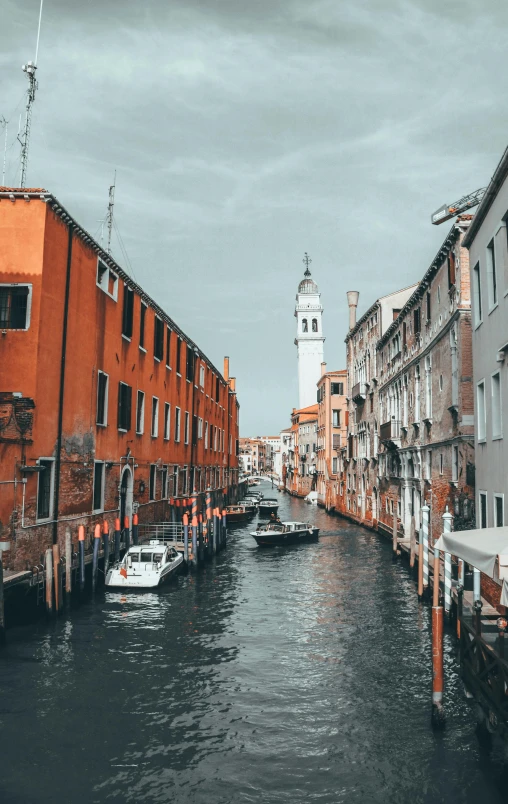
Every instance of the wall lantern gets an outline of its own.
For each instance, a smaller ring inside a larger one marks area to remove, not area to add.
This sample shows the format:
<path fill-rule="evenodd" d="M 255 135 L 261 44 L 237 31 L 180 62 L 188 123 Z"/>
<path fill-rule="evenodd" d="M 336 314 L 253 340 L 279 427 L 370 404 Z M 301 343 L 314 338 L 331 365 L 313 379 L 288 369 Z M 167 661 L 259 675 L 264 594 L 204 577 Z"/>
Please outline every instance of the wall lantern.
<path fill-rule="evenodd" d="M 139 483 L 139 491 L 140 495 L 143 495 L 145 492 L 145 484 L 143 480 L 140 480 Z"/>

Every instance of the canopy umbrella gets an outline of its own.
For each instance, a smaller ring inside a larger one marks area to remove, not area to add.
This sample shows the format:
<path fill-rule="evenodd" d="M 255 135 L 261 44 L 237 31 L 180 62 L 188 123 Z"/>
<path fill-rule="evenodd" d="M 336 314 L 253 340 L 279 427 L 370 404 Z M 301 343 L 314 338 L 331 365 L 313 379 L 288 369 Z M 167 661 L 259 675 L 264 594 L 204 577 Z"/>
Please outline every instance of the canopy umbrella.
<path fill-rule="evenodd" d="M 502 527 L 470 530 L 457 532 L 443 533 L 434 545 L 435 548 L 458 557 L 495 580 L 502 580 L 503 584 L 500 604 L 508 607 L 508 527 Z"/>

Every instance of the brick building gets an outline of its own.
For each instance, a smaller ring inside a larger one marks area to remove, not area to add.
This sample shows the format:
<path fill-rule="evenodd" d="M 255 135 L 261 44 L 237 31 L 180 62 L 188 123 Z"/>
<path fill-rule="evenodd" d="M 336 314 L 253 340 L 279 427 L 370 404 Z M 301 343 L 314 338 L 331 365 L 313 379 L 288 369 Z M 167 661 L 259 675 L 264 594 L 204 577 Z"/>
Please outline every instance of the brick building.
<path fill-rule="evenodd" d="M 308 493 L 316 488 L 317 476 L 317 445 L 318 405 L 314 404 L 298 410 L 294 410 L 291 417 L 292 425 L 292 431 L 294 435 L 292 461 L 290 468 L 292 482 L 289 491 L 297 496 L 305 497 Z"/>
<path fill-rule="evenodd" d="M 234 378 L 230 378 L 227 358 L 222 374 L 200 349 L 81 227 L 52 194 L 42 190 L 0 188 L 0 326 L 0 538 L 12 544 L 5 557 L 7 567 L 20 568 L 36 563 L 45 549 L 63 538 L 66 526 L 84 524 L 90 533 L 96 522 L 131 515 L 137 508 L 140 522 L 167 519 L 169 499 L 210 487 L 234 493 L 238 478 L 237 448 L 239 411 Z"/>
<path fill-rule="evenodd" d="M 317 467 L 317 483 L 318 503 L 329 509 L 335 507 L 338 495 L 339 457 L 347 439 L 347 369 L 326 372 L 326 363 L 322 363 L 322 376 L 317 384 L 318 416 L 317 444 L 318 448 Z"/>
<path fill-rule="evenodd" d="M 271 446 L 259 437 L 254 438 L 239 438 L 239 453 L 240 463 L 244 471 L 250 474 L 260 474 L 266 471 L 271 451 Z"/>

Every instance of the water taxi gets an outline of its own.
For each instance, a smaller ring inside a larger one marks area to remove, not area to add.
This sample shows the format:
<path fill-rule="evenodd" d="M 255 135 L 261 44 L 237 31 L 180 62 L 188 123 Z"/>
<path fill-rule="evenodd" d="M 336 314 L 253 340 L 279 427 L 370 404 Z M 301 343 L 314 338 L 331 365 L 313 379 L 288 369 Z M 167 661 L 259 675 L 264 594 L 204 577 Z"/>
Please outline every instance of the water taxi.
<path fill-rule="evenodd" d="M 271 513 L 277 514 L 278 509 L 279 505 L 278 500 L 274 498 L 262 498 L 259 502 L 258 509 L 260 516 L 269 517 Z"/>
<path fill-rule="evenodd" d="M 228 524 L 245 521 L 247 519 L 252 516 L 254 512 L 251 508 L 241 504 L 233 505 L 227 506 L 225 510 Z"/>
<path fill-rule="evenodd" d="M 183 556 L 172 546 L 156 540 L 152 540 L 147 544 L 130 547 L 128 551 L 121 561 L 109 568 L 106 575 L 105 583 L 106 587 L 117 587 L 138 589 L 158 587 L 176 573 L 183 563 Z"/>
<path fill-rule="evenodd" d="M 258 525 L 258 528 L 251 534 L 259 546 L 283 546 L 308 541 L 316 540 L 319 535 L 319 529 L 311 524 L 299 522 L 290 521 L 288 522 L 276 523 L 270 522 L 265 525 Z"/>

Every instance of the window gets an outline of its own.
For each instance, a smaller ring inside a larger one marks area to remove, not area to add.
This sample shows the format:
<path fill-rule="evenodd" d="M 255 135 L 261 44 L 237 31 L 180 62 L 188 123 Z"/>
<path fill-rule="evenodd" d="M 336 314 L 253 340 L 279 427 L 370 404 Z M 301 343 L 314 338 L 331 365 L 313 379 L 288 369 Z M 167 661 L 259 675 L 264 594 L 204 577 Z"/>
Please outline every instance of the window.
<path fill-rule="evenodd" d="M 164 439 L 169 441 L 170 437 L 170 404 L 166 402 L 164 408 Z"/>
<path fill-rule="evenodd" d="M 176 370 L 177 374 L 181 375 L 181 353 L 183 346 L 183 342 L 181 338 L 178 338 L 177 343 L 176 366 Z"/>
<path fill-rule="evenodd" d="M 425 473 L 426 477 L 424 478 L 431 483 L 432 477 L 432 450 L 427 450 L 425 454 Z"/>
<path fill-rule="evenodd" d="M 104 482 L 105 464 L 101 461 L 94 461 L 93 493 L 93 512 L 96 513 L 104 510 Z"/>
<path fill-rule="evenodd" d="M 141 301 L 140 312 L 140 328 L 139 343 L 139 347 L 143 349 L 145 348 L 145 323 L 147 306 Z"/>
<path fill-rule="evenodd" d="M 439 304 L 441 300 L 440 285 L 438 285 L 437 288 L 437 296 L 438 304 Z"/>
<path fill-rule="evenodd" d="M 317 319 L 313 318 L 312 321 L 312 332 L 318 332 L 318 324 Z"/>
<path fill-rule="evenodd" d="M 303 318 L 302 321 L 302 332 L 307 333 L 308 331 L 308 322 L 306 318 Z"/>
<path fill-rule="evenodd" d="M 155 500 L 156 490 L 156 472 L 157 468 L 155 464 L 151 464 L 150 467 L 149 491 L 149 500 Z"/>
<path fill-rule="evenodd" d="M 448 284 L 450 288 L 454 286 L 456 281 L 456 265 L 455 256 L 454 252 L 450 252 L 447 259 L 448 275 Z"/>
<path fill-rule="evenodd" d="M 496 268 L 494 244 L 494 240 L 491 240 L 487 247 L 486 256 L 487 279 L 488 283 L 488 292 L 489 308 L 492 309 L 497 303 L 497 285 Z"/>
<path fill-rule="evenodd" d="M 452 482 L 457 482 L 459 478 L 459 450 L 458 446 L 453 446 L 452 451 Z"/>
<path fill-rule="evenodd" d="M 185 411 L 184 435 L 184 443 L 187 444 L 189 443 L 189 432 L 190 420 L 190 416 L 188 411 Z"/>
<path fill-rule="evenodd" d="M 431 295 L 429 290 L 426 295 L 426 312 L 427 322 L 430 322 L 431 318 Z"/>
<path fill-rule="evenodd" d="M 344 393 L 343 382 L 332 382 L 331 385 L 331 395 L 343 395 Z"/>
<path fill-rule="evenodd" d="M 420 367 L 418 363 L 415 367 L 415 380 L 414 403 L 414 421 L 419 423 L 420 419 Z"/>
<path fill-rule="evenodd" d="M 204 448 L 207 449 L 208 447 L 208 428 L 209 426 L 207 421 L 205 421 L 204 428 Z"/>
<path fill-rule="evenodd" d="M 197 445 L 198 433 L 198 419 L 197 415 L 193 415 L 192 422 L 192 443 L 195 447 Z"/>
<path fill-rule="evenodd" d="M 43 520 L 50 519 L 52 515 L 53 507 L 54 464 L 54 459 L 38 459 L 38 465 L 45 468 L 38 472 L 37 507 L 37 520 Z"/>
<path fill-rule="evenodd" d="M 439 390 L 442 391 L 443 389 L 443 376 L 444 375 L 440 374 L 439 381 Z"/>
<path fill-rule="evenodd" d="M 440 475 L 443 475 L 444 471 L 444 462 L 443 453 L 440 453 Z"/>
<path fill-rule="evenodd" d="M 198 439 L 202 439 L 203 437 L 203 420 L 202 418 L 198 418 Z"/>
<path fill-rule="evenodd" d="M 486 437 L 486 421 L 485 398 L 485 382 L 483 380 L 477 384 L 477 433 L 478 441 L 485 441 Z"/>
<path fill-rule="evenodd" d="M 493 494 L 494 506 L 494 527 L 502 527 L 504 524 L 504 494 Z"/>
<path fill-rule="evenodd" d="M 98 286 L 108 295 L 116 301 L 118 296 L 118 278 L 114 271 L 112 271 L 99 257 L 97 268 L 97 277 L 96 281 Z"/>
<path fill-rule="evenodd" d="M 152 397 L 152 410 L 151 433 L 151 437 L 158 437 L 158 428 L 159 406 L 159 401 L 157 397 Z"/>
<path fill-rule="evenodd" d="M 164 322 L 157 316 L 155 316 L 154 329 L 154 358 L 159 361 L 163 359 L 164 353 Z"/>
<path fill-rule="evenodd" d="M 402 344 L 404 348 L 407 344 L 407 324 L 404 320 L 402 328 Z"/>
<path fill-rule="evenodd" d="M 474 321 L 476 327 L 482 322 L 482 300 L 481 287 L 480 264 L 479 262 L 473 267 L 473 288 L 474 310 Z"/>
<path fill-rule="evenodd" d="M 205 383 L 205 368 L 203 364 L 200 365 L 199 376 L 199 383 L 202 388 L 204 387 Z"/>
<path fill-rule="evenodd" d="M 337 473 L 337 461 L 338 461 L 337 457 L 333 457 L 332 460 L 332 473 L 336 475 Z"/>
<path fill-rule="evenodd" d="M 502 417 L 501 392 L 500 373 L 498 372 L 491 376 L 491 398 L 492 408 L 491 412 L 492 424 L 492 438 L 497 439 L 502 438 Z"/>
<path fill-rule="evenodd" d="M 136 418 L 136 434 L 143 434 L 144 430 L 144 410 L 145 396 L 144 392 L 138 390 L 137 395 Z"/>
<path fill-rule="evenodd" d="M 134 291 L 129 288 L 125 283 L 124 285 L 123 309 L 122 328 L 122 335 L 129 339 L 132 337 L 133 329 L 133 315 L 134 295 Z"/>
<path fill-rule="evenodd" d="M 216 377 L 215 397 L 215 400 L 217 404 L 219 403 L 220 395 L 220 384 L 219 379 L 220 378 Z"/>
<path fill-rule="evenodd" d="M 482 529 L 487 528 L 487 493 L 480 490 L 479 495 L 479 510 L 480 520 L 479 527 Z"/>
<path fill-rule="evenodd" d="M 420 333 L 421 329 L 421 308 L 419 307 L 414 310 L 413 318 L 414 316 L 414 333 L 415 335 Z"/>
<path fill-rule="evenodd" d="M 122 382 L 119 383 L 118 402 L 118 429 L 126 432 L 131 429 L 131 412 L 132 388 L 128 385 Z"/>
<path fill-rule="evenodd" d="M 168 469 L 167 465 L 164 465 L 161 470 L 161 498 L 163 499 L 168 497 Z"/>
<path fill-rule="evenodd" d="M 194 373 L 195 357 L 193 349 L 190 345 L 187 345 L 186 368 L 186 378 L 188 382 L 194 382 Z"/>
<path fill-rule="evenodd" d="M 31 286 L 25 285 L 0 285 L 0 329 L 19 329 L 26 330 L 29 326 L 29 316 L 31 296 Z"/>
<path fill-rule="evenodd" d="M 168 326 L 166 329 L 166 365 L 169 369 L 171 366 L 170 358 L 171 342 L 171 337 L 172 331 Z"/>
<path fill-rule="evenodd" d="M 98 371 L 97 392 L 97 401 L 96 424 L 102 426 L 107 426 L 108 393 L 108 387 L 109 379 L 108 375 L 101 371 Z"/>
<path fill-rule="evenodd" d="M 425 397 L 426 411 L 425 413 L 427 420 L 430 420 L 432 416 L 432 374 L 431 376 L 432 369 L 431 356 L 427 355 L 425 358 Z"/>
<path fill-rule="evenodd" d="M 341 425 L 341 411 L 339 408 L 338 410 L 334 409 L 333 411 L 332 409 L 332 423 L 333 427 L 340 427 Z"/>

